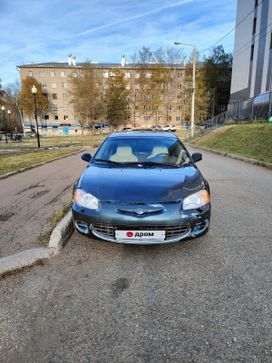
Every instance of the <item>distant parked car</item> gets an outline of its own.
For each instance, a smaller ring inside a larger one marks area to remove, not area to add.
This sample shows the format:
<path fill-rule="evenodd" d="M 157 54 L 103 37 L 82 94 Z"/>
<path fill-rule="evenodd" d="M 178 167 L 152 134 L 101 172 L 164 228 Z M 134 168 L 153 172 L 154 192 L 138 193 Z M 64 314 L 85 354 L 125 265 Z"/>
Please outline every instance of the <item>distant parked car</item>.
<path fill-rule="evenodd" d="M 153 127 L 152 125 L 152 129 L 155 131 L 162 131 L 162 126 L 158 125 L 154 125 Z"/>
<path fill-rule="evenodd" d="M 174 132 L 177 130 L 176 126 L 174 125 L 171 126 L 171 131 Z"/>
<path fill-rule="evenodd" d="M 28 137 L 36 137 L 36 132 L 31 131 L 27 131 L 26 133 L 25 131 L 25 136 Z"/>
<path fill-rule="evenodd" d="M 133 129 L 130 127 L 124 127 L 124 129 L 123 127 L 121 131 L 130 131 Z"/>
<path fill-rule="evenodd" d="M 169 132 L 173 131 L 171 130 L 172 126 L 170 125 L 165 125 L 164 127 L 163 125 L 162 131 Z"/>
<path fill-rule="evenodd" d="M 17 132 L 13 133 L 12 137 L 13 141 L 16 141 L 21 142 L 23 138 L 23 133 L 17 133 L 19 132 L 15 133 Z"/>

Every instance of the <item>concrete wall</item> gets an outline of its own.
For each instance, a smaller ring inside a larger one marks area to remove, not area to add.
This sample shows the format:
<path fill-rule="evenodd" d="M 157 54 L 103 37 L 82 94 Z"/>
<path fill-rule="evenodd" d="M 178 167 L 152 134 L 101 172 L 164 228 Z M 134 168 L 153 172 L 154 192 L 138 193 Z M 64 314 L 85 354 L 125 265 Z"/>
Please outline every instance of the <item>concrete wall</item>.
<path fill-rule="evenodd" d="M 268 91 L 270 86 L 270 82 L 271 66 L 272 62 L 271 57 L 270 40 L 272 28 L 272 1 L 268 0 L 259 0 L 259 4 L 255 9 L 255 0 L 237 0 L 237 9 L 235 41 L 233 56 L 233 66 L 231 88 L 231 102 L 256 96 L 261 93 Z M 253 35 L 253 23 L 256 16 L 256 30 Z M 253 58 L 251 61 L 251 46 L 254 45 L 254 51 Z M 245 20 L 242 19 L 247 16 Z"/>

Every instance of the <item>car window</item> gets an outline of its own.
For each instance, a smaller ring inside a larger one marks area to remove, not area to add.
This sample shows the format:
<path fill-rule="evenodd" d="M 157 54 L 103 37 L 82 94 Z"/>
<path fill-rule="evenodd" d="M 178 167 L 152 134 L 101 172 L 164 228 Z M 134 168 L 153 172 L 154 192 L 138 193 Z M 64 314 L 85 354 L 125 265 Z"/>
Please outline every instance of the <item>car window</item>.
<path fill-rule="evenodd" d="M 181 164 L 188 163 L 190 159 L 186 151 L 178 139 L 172 138 L 147 137 L 141 138 L 129 138 L 110 138 L 105 141 L 95 156 L 94 161 L 101 160 L 124 163 L 140 163 L 149 162 L 161 164 L 161 163 L 170 164 Z"/>

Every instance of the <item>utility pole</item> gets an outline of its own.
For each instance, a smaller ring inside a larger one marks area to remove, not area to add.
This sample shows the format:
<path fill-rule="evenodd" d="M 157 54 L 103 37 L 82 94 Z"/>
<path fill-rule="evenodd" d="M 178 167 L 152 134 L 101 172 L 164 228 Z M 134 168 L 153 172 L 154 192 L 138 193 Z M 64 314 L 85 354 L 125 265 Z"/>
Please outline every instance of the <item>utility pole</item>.
<path fill-rule="evenodd" d="M 5 107 L 6 106 L 2 105 L 1 109 L 3 113 L 3 121 L 5 129 L 5 137 L 6 143 L 8 143 L 7 136 L 7 126 L 5 114 Z"/>
<path fill-rule="evenodd" d="M 37 98 L 36 100 L 37 94 L 37 89 L 34 84 L 31 90 L 34 97 L 34 110 L 36 126 L 36 132 L 38 148 L 40 148 L 40 141 L 38 125 L 37 116 Z"/>
<path fill-rule="evenodd" d="M 196 49 L 197 48 L 193 47 L 193 74 L 192 91 L 192 96 L 191 121 L 191 137 L 195 136 L 194 135 L 195 121 L 195 82 L 196 64 Z"/>

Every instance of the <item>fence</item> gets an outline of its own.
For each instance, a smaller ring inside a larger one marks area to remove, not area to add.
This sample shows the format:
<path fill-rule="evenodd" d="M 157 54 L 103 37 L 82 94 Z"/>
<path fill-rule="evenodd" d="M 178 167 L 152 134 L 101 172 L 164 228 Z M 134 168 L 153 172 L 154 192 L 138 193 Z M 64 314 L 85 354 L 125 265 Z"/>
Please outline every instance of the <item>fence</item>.
<path fill-rule="evenodd" d="M 227 111 L 218 115 L 207 121 L 207 125 L 214 125 L 213 127 L 219 126 L 223 124 L 227 121 L 240 122 L 246 122 L 258 120 L 268 120 L 272 115 L 272 92 L 266 92 L 255 97 L 245 100 L 230 103 Z"/>

